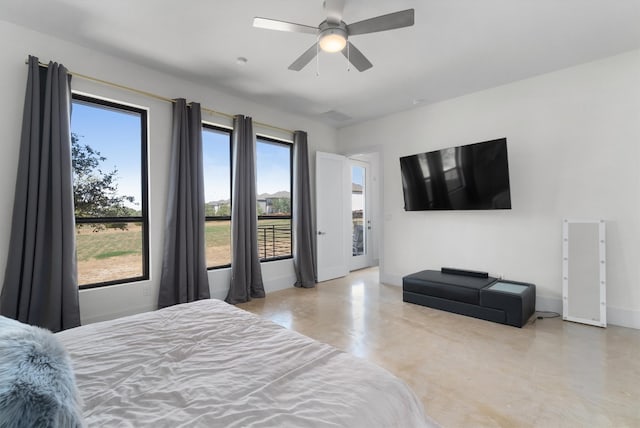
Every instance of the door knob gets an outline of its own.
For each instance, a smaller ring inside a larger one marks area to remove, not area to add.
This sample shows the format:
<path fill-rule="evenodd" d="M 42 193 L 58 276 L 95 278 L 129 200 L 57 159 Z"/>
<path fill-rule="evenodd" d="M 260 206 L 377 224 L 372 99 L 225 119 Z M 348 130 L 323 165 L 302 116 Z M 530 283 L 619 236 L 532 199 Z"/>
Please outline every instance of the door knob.
<path fill-rule="evenodd" d="M 318 230 L 318 235 L 325 235 L 326 233 L 327 232 L 319 231 Z"/>

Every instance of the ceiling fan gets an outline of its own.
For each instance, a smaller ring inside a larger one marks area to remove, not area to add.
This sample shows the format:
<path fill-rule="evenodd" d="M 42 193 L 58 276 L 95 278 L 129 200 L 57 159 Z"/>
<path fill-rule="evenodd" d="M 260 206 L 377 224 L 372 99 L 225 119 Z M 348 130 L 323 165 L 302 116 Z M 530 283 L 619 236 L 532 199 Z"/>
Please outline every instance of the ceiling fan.
<path fill-rule="evenodd" d="M 323 4 L 327 15 L 326 20 L 322 21 L 317 27 L 260 17 L 254 17 L 253 27 L 283 31 L 313 34 L 317 35 L 317 41 L 288 67 L 291 70 L 299 71 L 307 65 L 317 54 L 319 48 L 326 52 L 340 52 L 361 72 L 373 67 L 371 62 L 347 39 L 352 36 L 401 28 L 414 25 L 414 9 L 409 9 L 372 18 L 347 25 L 342 19 L 345 0 L 325 0 Z"/>

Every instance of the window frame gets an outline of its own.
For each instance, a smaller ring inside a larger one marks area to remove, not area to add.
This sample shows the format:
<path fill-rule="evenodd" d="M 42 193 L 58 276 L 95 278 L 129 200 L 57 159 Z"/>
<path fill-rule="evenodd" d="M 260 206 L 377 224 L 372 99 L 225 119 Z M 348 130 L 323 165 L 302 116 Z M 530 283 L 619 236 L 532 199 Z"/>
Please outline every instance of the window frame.
<path fill-rule="evenodd" d="M 287 141 L 281 140 L 261 134 L 256 134 L 256 147 L 259 139 L 265 142 L 285 146 L 289 149 L 289 179 L 290 209 L 290 213 L 288 217 L 290 224 L 289 233 L 291 241 L 291 254 L 266 258 L 262 258 L 258 255 L 261 263 L 281 260 L 292 259 L 293 255 L 293 209 L 294 205 L 293 184 L 294 177 L 293 176 L 293 144 Z M 258 224 L 260 220 L 279 219 L 287 219 L 287 217 L 270 215 L 258 215 L 257 218 Z M 256 167 L 256 182 L 257 180 L 257 165 Z M 257 154 L 256 156 L 256 166 L 257 164 Z"/>
<path fill-rule="evenodd" d="M 229 140 L 229 173 L 230 177 L 229 184 L 230 182 L 229 193 L 229 204 L 231 209 L 233 201 L 233 156 L 232 129 L 211 124 L 206 122 L 202 122 L 202 129 L 207 129 L 228 134 Z M 231 224 L 231 215 L 227 216 L 205 216 L 205 226 L 208 221 L 229 221 Z M 231 268 L 231 262 L 223 265 L 209 266 L 207 265 L 207 270 L 214 270 L 226 268 Z M 231 253 L 230 258 L 231 260 Z"/>
<path fill-rule="evenodd" d="M 293 259 L 293 162 L 293 148 L 291 142 L 280 140 L 260 134 L 256 134 L 256 147 L 260 139 L 268 143 L 281 145 L 287 147 L 289 151 L 289 178 L 290 182 L 289 191 L 291 202 L 290 213 L 288 216 L 270 215 L 258 215 L 256 221 L 274 219 L 286 219 L 290 220 L 289 232 L 291 239 L 291 253 L 287 255 L 264 258 L 259 257 L 260 263 L 289 259 Z M 206 129 L 227 134 L 229 138 L 229 154 L 230 194 L 230 207 L 232 210 L 233 204 L 233 139 L 232 137 L 233 129 L 232 129 L 202 121 L 202 127 L 203 131 Z M 227 216 L 205 216 L 205 222 L 216 221 L 232 221 L 231 215 Z M 207 266 L 207 271 L 229 268 L 232 266 L 232 262 L 223 265 Z"/>
<path fill-rule="evenodd" d="M 78 101 L 87 104 L 117 110 L 122 110 L 134 113 L 140 116 L 141 131 L 140 136 L 141 151 L 140 155 L 141 167 L 140 171 L 142 216 L 118 217 L 76 217 L 74 213 L 75 224 L 103 224 L 126 223 L 140 223 L 142 227 L 142 275 L 95 283 L 85 284 L 77 284 L 80 290 L 90 289 L 113 285 L 149 280 L 149 234 L 148 179 L 148 110 L 143 108 L 134 106 L 80 93 L 72 92 L 71 102 Z"/>

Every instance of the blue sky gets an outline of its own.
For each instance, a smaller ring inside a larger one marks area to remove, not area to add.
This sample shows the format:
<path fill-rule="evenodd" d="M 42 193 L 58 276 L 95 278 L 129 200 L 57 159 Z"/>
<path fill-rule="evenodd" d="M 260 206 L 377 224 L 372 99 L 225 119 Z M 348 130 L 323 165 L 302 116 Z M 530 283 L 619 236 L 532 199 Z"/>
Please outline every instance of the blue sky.
<path fill-rule="evenodd" d="M 205 201 L 230 200 L 230 167 L 229 138 L 227 133 L 205 128 L 203 135 L 203 158 L 205 189 Z M 290 191 L 290 158 L 288 147 L 258 140 L 257 147 L 257 194 Z"/>
<path fill-rule="evenodd" d="M 139 115 L 121 110 L 115 110 L 105 107 L 85 104 L 74 100 L 71 117 L 71 131 L 79 136 L 79 143 L 85 144 L 98 151 L 106 160 L 99 166 L 105 173 L 117 169 L 118 196 L 134 196 L 137 205 L 131 207 L 140 209 L 141 195 L 141 146 L 140 142 L 141 122 Z"/>
<path fill-rule="evenodd" d="M 263 141 L 258 140 L 257 149 L 257 194 L 267 193 L 272 194 L 281 191 L 290 191 L 290 148 L 280 144 Z"/>
<path fill-rule="evenodd" d="M 230 199 L 230 155 L 229 138 L 227 133 L 215 131 L 216 130 L 205 129 L 203 133 L 203 160 L 205 191 L 205 201 L 207 202 Z"/>
<path fill-rule="evenodd" d="M 364 179 L 365 169 L 362 167 L 358 166 L 354 166 L 353 168 L 352 166 L 352 181 L 354 184 L 358 184 L 364 186 Z"/>
<path fill-rule="evenodd" d="M 141 159 L 140 136 L 140 118 L 137 114 L 95 105 L 90 105 L 74 100 L 71 121 L 71 130 L 80 137 L 80 143 L 88 145 L 102 154 L 106 159 L 99 167 L 107 173 L 117 168 L 118 194 L 122 196 L 133 196 L 138 204 L 141 200 L 141 184 L 140 175 Z M 203 133 L 203 158 L 205 189 L 205 202 L 230 199 L 230 159 L 228 134 L 206 128 Z M 257 193 L 275 193 L 279 191 L 290 191 L 290 160 L 288 148 L 282 145 L 259 141 L 257 145 Z M 131 207 L 140 209 L 140 205 Z"/>

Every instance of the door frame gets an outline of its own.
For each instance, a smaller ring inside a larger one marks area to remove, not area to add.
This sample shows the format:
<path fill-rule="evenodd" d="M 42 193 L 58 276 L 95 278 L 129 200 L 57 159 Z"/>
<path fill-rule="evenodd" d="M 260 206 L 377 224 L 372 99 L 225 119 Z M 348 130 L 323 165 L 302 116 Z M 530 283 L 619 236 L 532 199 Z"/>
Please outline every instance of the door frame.
<path fill-rule="evenodd" d="M 382 251 L 384 239 L 383 228 L 384 224 L 383 199 L 384 148 L 380 146 L 372 146 L 361 150 L 347 154 L 347 158 L 363 161 L 370 165 L 368 198 L 369 208 L 369 215 L 371 229 L 369 232 L 369 244 L 370 266 L 382 266 L 383 260 L 383 251 Z"/>
<path fill-rule="evenodd" d="M 364 197 L 363 217 L 364 255 L 354 256 L 352 251 L 349 252 L 350 256 L 349 261 L 349 270 L 352 271 L 365 268 L 372 266 L 371 245 L 371 236 L 372 231 L 370 214 L 371 208 L 371 204 L 369 195 L 371 183 L 371 179 L 372 167 L 370 161 L 360 160 L 353 158 L 348 158 L 349 174 L 350 178 L 348 188 L 352 188 L 352 177 L 354 165 L 365 169 L 363 199 Z M 352 192 L 350 192 L 350 227 L 352 239 L 351 240 L 353 247 L 353 235 L 352 214 L 353 210 L 352 201 Z"/>
<path fill-rule="evenodd" d="M 352 256 L 352 238 L 351 197 L 351 176 L 350 159 L 361 160 L 370 165 L 369 182 L 369 195 L 368 199 L 370 219 L 372 223 L 369 235 L 369 266 L 382 266 L 383 260 L 383 245 L 384 241 L 383 230 L 383 166 L 382 147 L 372 147 L 367 150 L 343 155 L 328 152 L 316 151 L 315 191 L 315 231 L 316 263 L 319 282 L 348 275 L 350 268 L 350 260 Z M 343 200 L 343 242 L 341 250 L 344 260 L 344 267 L 330 269 L 329 275 L 322 275 L 320 250 L 321 246 L 319 242 L 323 235 L 319 235 L 325 225 L 321 224 L 319 213 L 320 207 L 319 197 L 318 168 L 319 158 L 323 157 L 337 159 L 344 159 L 342 171 L 343 181 L 342 189 L 336 189 L 336 197 Z"/>

